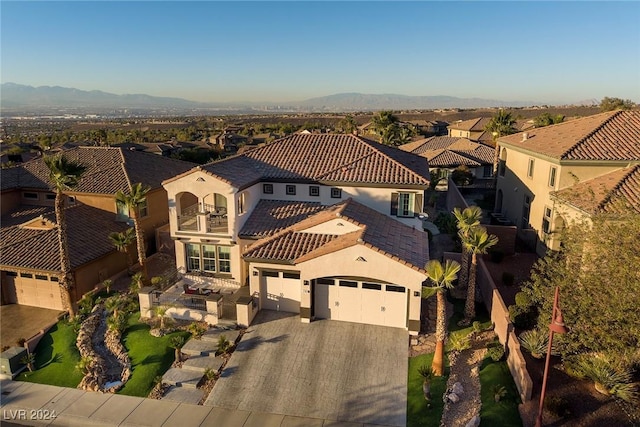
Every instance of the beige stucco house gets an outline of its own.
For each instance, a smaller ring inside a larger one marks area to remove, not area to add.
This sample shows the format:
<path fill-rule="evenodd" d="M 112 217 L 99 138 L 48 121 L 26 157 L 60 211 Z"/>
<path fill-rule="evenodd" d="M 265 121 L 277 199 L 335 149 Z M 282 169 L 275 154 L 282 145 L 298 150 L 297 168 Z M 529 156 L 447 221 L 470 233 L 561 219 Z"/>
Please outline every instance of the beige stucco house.
<path fill-rule="evenodd" d="M 294 134 L 240 155 L 197 168 L 164 182 L 169 199 L 171 236 L 175 240 L 176 262 L 182 273 L 199 272 L 213 281 L 224 279 L 248 286 L 262 308 L 299 313 L 302 321 L 323 318 L 380 324 L 402 328 L 415 332 L 419 331 L 421 285 L 425 278 L 424 265 L 428 259 L 428 238 L 422 227 L 423 192 L 429 185 L 428 164 L 424 158 L 353 135 L 323 134 Z"/>
<path fill-rule="evenodd" d="M 640 162 L 640 110 L 607 112 L 500 138 L 500 161 L 497 180 L 496 210 L 518 227 L 519 235 L 533 244 L 538 254 L 543 255 L 547 249 L 557 249 L 560 243 L 558 233 L 566 224 L 575 219 L 607 208 L 614 195 L 621 197 L 637 209 L 639 188 L 637 166 Z"/>
<path fill-rule="evenodd" d="M 139 182 L 150 187 L 145 206 L 141 208 L 141 223 L 144 230 L 148 252 L 155 252 L 155 229 L 168 223 L 168 206 L 167 197 L 161 181 L 191 169 L 194 164 L 152 154 L 118 148 L 96 147 L 79 147 L 63 152 L 66 157 L 81 163 L 87 168 L 74 190 L 66 192 L 67 222 L 70 258 L 76 285 L 71 297 L 76 301 L 100 282 L 126 268 L 126 257 L 116 251 L 108 239 L 109 232 L 123 231 L 131 225 L 129 213 L 115 202 L 115 194 L 118 190 L 129 191 L 132 185 Z M 58 286 L 60 267 L 57 244 L 55 216 L 53 210 L 55 194 L 48 177 L 49 173 L 42 157 L 18 166 L 0 171 L 2 221 L 0 235 L 2 242 L 2 256 L 0 260 L 2 303 L 14 303 L 58 309 L 62 308 Z"/>

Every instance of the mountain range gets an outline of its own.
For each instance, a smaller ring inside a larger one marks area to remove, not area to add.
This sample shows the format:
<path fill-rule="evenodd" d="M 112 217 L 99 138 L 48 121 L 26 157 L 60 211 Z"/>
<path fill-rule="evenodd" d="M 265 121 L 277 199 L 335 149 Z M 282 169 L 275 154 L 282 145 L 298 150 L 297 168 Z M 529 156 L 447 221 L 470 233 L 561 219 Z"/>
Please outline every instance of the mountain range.
<path fill-rule="evenodd" d="M 2 83 L 0 95 L 0 106 L 2 110 L 41 111 L 67 108 L 78 109 L 156 109 L 189 110 L 225 109 L 234 110 L 265 110 L 319 112 L 372 111 L 385 109 L 396 110 L 415 110 L 463 108 L 508 107 L 524 107 L 536 104 L 527 100 L 514 102 L 477 98 L 461 98 L 449 96 L 414 96 L 390 94 L 343 93 L 297 101 L 283 103 L 267 102 L 198 102 L 179 98 L 159 97 L 142 94 L 131 94 L 119 95 L 96 90 L 88 91 L 57 86 L 44 86 L 36 87 L 13 83 Z"/>

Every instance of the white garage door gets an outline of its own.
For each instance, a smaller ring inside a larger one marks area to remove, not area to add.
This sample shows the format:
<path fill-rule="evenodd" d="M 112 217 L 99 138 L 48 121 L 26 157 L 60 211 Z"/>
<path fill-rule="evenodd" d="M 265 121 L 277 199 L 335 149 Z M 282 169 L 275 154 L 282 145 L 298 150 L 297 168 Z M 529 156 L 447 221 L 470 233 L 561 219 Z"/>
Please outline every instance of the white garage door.
<path fill-rule="evenodd" d="M 300 280 L 300 275 L 298 272 L 274 271 L 263 270 L 261 273 L 262 279 L 261 287 L 262 303 L 262 309 L 266 309 L 296 313 L 300 312 L 301 287 Z"/>
<path fill-rule="evenodd" d="M 34 306 L 51 309 L 62 310 L 62 302 L 60 290 L 58 282 L 50 281 L 48 276 L 28 273 L 22 273 L 15 275 L 7 272 L 5 275 L 9 302 L 25 305 Z"/>
<path fill-rule="evenodd" d="M 314 313 L 316 318 L 320 318 L 395 327 L 405 328 L 407 315 L 407 291 L 405 287 L 394 285 L 344 279 L 316 279 L 314 287 Z"/>

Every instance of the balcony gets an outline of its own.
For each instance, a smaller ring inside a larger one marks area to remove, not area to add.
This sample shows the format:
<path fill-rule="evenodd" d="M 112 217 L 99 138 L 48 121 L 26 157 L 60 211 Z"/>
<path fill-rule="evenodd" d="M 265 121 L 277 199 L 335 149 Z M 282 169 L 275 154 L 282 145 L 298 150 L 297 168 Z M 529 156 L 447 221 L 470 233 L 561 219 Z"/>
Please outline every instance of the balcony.
<path fill-rule="evenodd" d="M 203 205 L 205 212 L 208 212 L 206 218 L 206 232 L 209 233 L 225 234 L 228 233 L 228 224 L 227 211 L 226 207 L 218 207 L 207 204 Z"/>

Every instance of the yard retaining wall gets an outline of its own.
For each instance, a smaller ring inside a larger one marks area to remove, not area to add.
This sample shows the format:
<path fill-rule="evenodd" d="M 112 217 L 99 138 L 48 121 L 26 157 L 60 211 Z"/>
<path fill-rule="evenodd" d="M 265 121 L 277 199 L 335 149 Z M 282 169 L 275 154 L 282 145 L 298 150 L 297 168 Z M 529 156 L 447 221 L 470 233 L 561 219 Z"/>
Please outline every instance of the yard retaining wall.
<path fill-rule="evenodd" d="M 39 342 L 46 333 L 63 318 L 68 314 L 65 312 L 58 316 L 57 320 L 46 326 L 33 336 L 25 341 L 24 346 L 28 349 L 29 353 L 34 352 Z"/>

